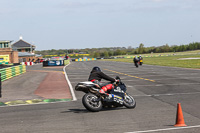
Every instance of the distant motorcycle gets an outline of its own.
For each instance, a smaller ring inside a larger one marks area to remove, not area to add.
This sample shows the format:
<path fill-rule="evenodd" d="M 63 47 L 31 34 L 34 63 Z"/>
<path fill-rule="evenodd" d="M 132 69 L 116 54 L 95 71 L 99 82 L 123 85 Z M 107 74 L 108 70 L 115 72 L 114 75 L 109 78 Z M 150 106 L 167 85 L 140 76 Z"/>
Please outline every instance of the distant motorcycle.
<path fill-rule="evenodd" d="M 133 61 L 136 67 L 138 67 L 138 65 L 139 59 L 135 56 L 133 59 Z"/>
<path fill-rule="evenodd" d="M 139 59 L 139 65 L 143 66 L 142 65 L 143 63 L 143 59 L 140 54 Z"/>
<path fill-rule="evenodd" d="M 99 111 L 104 107 L 120 107 L 124 106 L 128 108 L 135 108 L 136 106 L 136 102 L 132 96 L 127 93 L 126 92 L 127 89 L 125 85 L 118 76 L 115 78 L 119 80 L 119 82 L 115 83 L 113 83 L 114 87 L 115 88 L 111 90 L 107 93 L 111 94 L 112 97 L 108 97 L 107 95 L 99 93 L 100 88 L 95 84 L 94 83 L 89 81 L 83 82 L 78 83 L 75 88 L 76 91 L 82 91 L 85 93 L 86 93 L 82 98 L 82 102 L 85 108 L 90 111 L 94 112 L 98 112 Z"/>
<path fill-rule="evenodd" d="M 137 61 L 136 63 L 135 61 L 135 66 L 138 67 L 139 66 Z"/>
<path fill-rule="evenodd" d="M 139 65 L 141 65 L 142 67 L 143 62 L 141 58 L 139 61 Z"/>

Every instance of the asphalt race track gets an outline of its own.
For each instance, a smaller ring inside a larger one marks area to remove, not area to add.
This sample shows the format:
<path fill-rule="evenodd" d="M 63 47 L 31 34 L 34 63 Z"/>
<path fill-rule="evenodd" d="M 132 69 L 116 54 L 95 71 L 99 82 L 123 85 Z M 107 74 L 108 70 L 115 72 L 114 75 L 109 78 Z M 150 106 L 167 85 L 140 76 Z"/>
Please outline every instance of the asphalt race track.
<path fill-rule="evenodd" d="M 135 109 L 119 108 L 108 108 L 96 113 L 90 112 L 83 107 L 81 99 L 84 93 L 75 91 L 75 95 L 78 101 L 73 101 L 52 103 L 18 106 L 0 107 L 0 133 L 10 133 L 14 132 L 18 133 L 35 133 L 33 132 L 42 133 L 81 133 L 85 132 L 90 133 L 128 133 L 126 132 L 135 133 L 151 132 L 174 133 L 199 133 L 200 131 L 200 77 L 200 70 L 167 67 L 146 65 L 140 66 L 137 68 L 131 63 L 112 62 L 100 61 L 90 61 L 88 62 L 73 62 L 65 68 L 73 89 L 78 82 L 87 81 L 91 68 L 98 65 L 102 70 L 105 73 L 112 77 L 120 76 L 123 82 L 126 84 L 128 93 L 132 95 L 136 99 L 137 104 Z M 177 107 L 177 103 L 181 103 L 186 126 L 185 128 L 172 126 L 175 124 Z"/>

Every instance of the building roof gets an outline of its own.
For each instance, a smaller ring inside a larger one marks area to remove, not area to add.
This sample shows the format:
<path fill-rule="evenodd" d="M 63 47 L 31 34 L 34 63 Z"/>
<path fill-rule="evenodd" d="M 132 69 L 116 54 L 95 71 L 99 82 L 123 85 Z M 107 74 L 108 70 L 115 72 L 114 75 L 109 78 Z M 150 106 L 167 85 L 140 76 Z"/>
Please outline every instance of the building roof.
<path fill-rule="evenodd" d="M 6 42 L 11 43 L 13 41 L 7 40 L 0 40 L 1 43 L 5 43 Z"/>
<path fill-rule="evenodd" d="M 33 54 L 26 52 L 18 52 L 18 56 L 21 57 L 22 57 L 29 56 L 27 57 L 31 56 L 35 56 L 35 54 Z"/>
<path fill-rule="evenodd" d="M 38 54 L 34 54 L 27 52 L 18 52 L 18 56 L 21 57 L 28 57 L 33 56 L 38 57 L 42 57 L 42 55 Z"/>
<path fill-rule="evenodd" d="M 28 43 L 25 41 L 21 39 L 20 40 L 16 42 L 13 44 L 12 43 L 12 47 L 15 47 L 20 48 L 24 47 L 31 48 L 29 47 L 34 47 L 36 46 L 29 44 L 31 43 Z"/>
<path fill-rule="evenodd" d="M 35 54 L 36 57 L 42 57 L 42 55 L 40 54 Z"/>

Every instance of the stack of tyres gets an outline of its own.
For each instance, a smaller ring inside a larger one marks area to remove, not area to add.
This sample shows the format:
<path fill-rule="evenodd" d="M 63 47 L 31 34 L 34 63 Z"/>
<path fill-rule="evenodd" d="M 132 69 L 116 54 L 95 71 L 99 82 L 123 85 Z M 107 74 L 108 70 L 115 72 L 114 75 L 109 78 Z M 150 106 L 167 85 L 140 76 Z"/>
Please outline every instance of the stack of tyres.
<path fill-rule="evenodd" d="M 18 76 L 19 74 L 19 66 L 15 66 L 14 69 L 15 67 L 15 75 Z"/>
<path fill-rule="evenodd" d="M 16 71 L 15 68 L 16 67 L 11 67 L 12 71 L 12 77 L 16 76 L 16 72 L 14 71 Z"/>
<path fill-rule="evenodd" d="M 21 73 L 19 74 L 22 74 L 26 72 L 26 65 L 20 65 L 20 71 Z"/>
<path fill-rule="evenodd" d="M 26 66 L 23 66 L 23 73 L 27 72 L 26 71 Z"/>
<path fill-rule="evenodd" d="M 3 68 L 3 70 L 1 74 L 2 74 L 3 81 L 6 80 L 6 68 Z"/>
<path fill-rule="evenodd" d="M 14 67 L 15 69 L 15 74 L 16 76 L 20 75 L 20 66 L 16 66 Z"/>
<path fill-rule="evenodd" d="M 11 67 L 5 68 L 6 70 L 6 80 L 11 78 L 12 76 L 12 72 Z"/>
<path fill-rule="evenodd" d="M 22 66 L 20 64 L 19 69 L 19 74 L 23 73 L 22 72 Z"/>
<path fill-rule="evenodd" d="M 19 68 L 19 73 L 22 74 L 23 72 L 23 66 L 26 66 L 24 65 L 20 65 Z"/>
<path fill-rule="evenodd" d="M 17 76 L 26 72 L 26 66 L 24 65 L 20 65 L 18 66 L 14 66 L 6 68 L 4 68 L 0 69 L 1 79 L 1 81 L 4 81 L 13 77 Z"/>
<path fill-rule="evenodd" d="M 20 75 L 21 73 L 21 68 L 22 66 L 21 65 L 17 67 L 19 68 L 16 70 L 18 70 L 17 74 Z"/>
<path fill-rule="evenodd" d="M 6 80 L 6 73 L 5 68 L 1 69 L 0 68 L 1 77 L 1 81 L 2 81 Z"/>

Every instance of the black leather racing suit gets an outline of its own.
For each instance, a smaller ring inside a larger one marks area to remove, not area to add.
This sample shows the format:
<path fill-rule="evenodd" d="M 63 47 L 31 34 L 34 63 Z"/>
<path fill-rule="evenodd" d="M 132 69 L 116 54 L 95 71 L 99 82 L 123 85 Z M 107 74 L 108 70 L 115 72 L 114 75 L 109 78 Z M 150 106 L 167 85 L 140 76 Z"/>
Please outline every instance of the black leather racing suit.
<path fill-rule="evenodd" d="M 91 71 L 90 76 L 89 75 L 88 81 L 91 81 L 100 85 L 101 87 L 106 85 L 109 83 L 102 83 L 100 82 L 102 78 L 103 79 L 111 82 L 115 82 L 115 79 L 108 76 L 102 72 L 98 71 Z"/>

